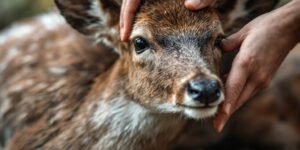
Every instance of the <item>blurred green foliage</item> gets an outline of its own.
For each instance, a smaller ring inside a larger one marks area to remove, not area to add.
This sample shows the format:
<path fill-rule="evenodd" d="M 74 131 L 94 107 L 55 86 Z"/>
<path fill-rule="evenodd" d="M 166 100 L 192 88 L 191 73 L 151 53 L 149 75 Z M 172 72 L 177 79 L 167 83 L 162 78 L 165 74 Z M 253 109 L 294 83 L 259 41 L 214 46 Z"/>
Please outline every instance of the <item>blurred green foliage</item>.
<path fill-rule="evenodd" d="M 33 16 L 36 14 L 48 11 L 50 9 L 53 7 L 53 3 L 52 0 L 0 0 L 0 30 L 7 26 L 13 22 L 20 19 L 28 17 Z"/>
<path fill-rule="evenodd" d="M 53 0 L 0 0 L 0 30 L 7 26 L 13 22 L 20 19 L 36 15 L 36 14 L 48 11 L 49 9 L 53 8 Z M 281 0 L 280 6 L 286 3 L 291 0 Z"/>

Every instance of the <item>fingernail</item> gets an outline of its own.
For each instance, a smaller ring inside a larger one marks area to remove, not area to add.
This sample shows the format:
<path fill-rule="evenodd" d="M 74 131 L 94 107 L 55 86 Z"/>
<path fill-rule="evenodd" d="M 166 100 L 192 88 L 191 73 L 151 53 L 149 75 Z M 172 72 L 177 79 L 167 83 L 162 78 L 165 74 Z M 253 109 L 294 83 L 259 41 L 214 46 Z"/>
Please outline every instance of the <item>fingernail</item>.
<path fill-rule="evenodd" d="M 231 110 L 231 105 L 232 104 L 228 103 L 226 105 L 225 103 L 225 108 L 224 109 L 225 113 L 229 115 Z"/>
<path fill-rule="evenodd" d="M 186 0 L 186 2 L 194 5 L 198 5 L 197 6 L 201 4 L 201 0 Z"/>
<path fill-rule="evenodd" d="M 202 3 L 201 4 L 201 0 L 186 0 L 185 3 L 189 10 L 190 9 L 199 9 L 200 8 Z"/>
<path fill-rule="evenodd" d="M 232 48 L 234 43 L 232 42 L 235 42 L 230 40 L 226 38 L 222 40 L 221 43 L 221 48 L 226 51 L 231 51 L 236 49 Z"/>
<path fill-rule="evenodd" d="M 222 122 L 219 127 L 218 131 L 220 134 L 223 130 L 225 125 L 225 122 Z"/>

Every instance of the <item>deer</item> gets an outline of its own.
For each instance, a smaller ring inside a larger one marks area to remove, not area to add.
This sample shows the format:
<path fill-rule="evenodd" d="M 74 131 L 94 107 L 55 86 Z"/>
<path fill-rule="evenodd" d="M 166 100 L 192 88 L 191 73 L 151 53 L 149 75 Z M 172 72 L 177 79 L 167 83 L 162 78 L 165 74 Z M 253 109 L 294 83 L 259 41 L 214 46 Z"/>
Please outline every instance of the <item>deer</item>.
<path fill-rule="evenodd" d="M 223 83 L 221 79 L 222 53 L 219 44 L 223 36 L 234 32 L 255 17 L 273 9 L 278 1 L 268 0 L 251 4 L 255 0 L 216 1 L 211 7 L 198 11 L 188 11 L 183 6 L 184 0 L 146 0 L 142 2 L 135 20 L 129 43 L 121 42 L 119 35 L 119 19 L 121 0 L 55 0 L 56 5 L 66 22 L 57 13 L 51 13 L 23 23 L 8 30 L 0 39 L 1 50 L 0 57 L 1 62 L 0 69 L 1 76 L 0 99 L 0 141 L 4 149 L 104 149 L 172 149 L 184 134 L 192 121 L 202 120 L 212 117 L 216 114 L 221 103 L 225 100 Z"/>

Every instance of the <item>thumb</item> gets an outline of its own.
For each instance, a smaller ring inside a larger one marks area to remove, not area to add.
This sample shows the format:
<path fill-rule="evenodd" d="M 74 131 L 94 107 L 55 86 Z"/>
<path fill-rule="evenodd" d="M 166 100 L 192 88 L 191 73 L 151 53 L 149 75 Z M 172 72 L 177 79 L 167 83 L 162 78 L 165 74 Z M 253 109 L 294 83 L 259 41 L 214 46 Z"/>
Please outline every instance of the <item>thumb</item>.
<path fill-rule="evenodd" d="M 238 32 L 233 34 L 222 40 L 221 48 L 226 52 L 228 52 L 236 50 L 239 48 L 246 37 L 246 33 L 243 29 Z"/>

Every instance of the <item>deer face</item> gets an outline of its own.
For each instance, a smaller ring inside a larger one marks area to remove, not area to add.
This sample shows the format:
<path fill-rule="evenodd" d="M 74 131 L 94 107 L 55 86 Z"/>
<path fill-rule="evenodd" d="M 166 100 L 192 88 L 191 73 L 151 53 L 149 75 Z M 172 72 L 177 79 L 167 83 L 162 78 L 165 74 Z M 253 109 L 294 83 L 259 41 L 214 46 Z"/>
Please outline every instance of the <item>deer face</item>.
<path fill-rule="evenodd" d="M 185 114 L 187 117 L 198 119 L 209 117 L 215 114 L 219 105 L 224 99 L 224 91 L 220 77 L 220 71 L 221 51 L 219 47 L 220 38 L 223 33 L 222 28 L 227 33 L 236 30 L 246 23 L 254 17 L 273 8 L 277 0 L 256 1 L 256 0 L 232 0 L 216 1 L 213 7 L 194 12 L 186 10 L 183 6 L 184 0 L 144 0 L 136 17 L 134 26 L 128 46 L 121 44 L 118 34 L 118 20 L 120 9 L 121 0 L 55 0 L 58 7 L 68 22 L 76 29 L 86 35 L 92 36 L 97 40 L 119 51 L 122 55 L 120 59 L 124 61 L 123 67 L 128 73 L 128 83 L 126 83 L 126 93 L 136 102 L 153 111 L 159 112 Z M 254 5 L 249 5 L 252 1 Z"/>
<path fill-rule="evenodd" d="M 210 8 L 195 12 L 188 11 L 183 6 L 183 1 L 166 0 L 162 1 L 148 1 L 144 3 L 136 19 L 130 40 L 130 58 L 132 62 L 129 73 L 130 75 L 129 87 L 130 93 L 143 105 L 165 112 L 181 112 L 185 114 L 189 117 L 198 119 L 208 117 L 215 114 L 218 106 L 224 99 L 222 83 L 219 78 L 219 74 L 221 55 L 221 51 L 219 47 L 220 38 L 223 34 L 220 21 L 214 11 Z"/>

